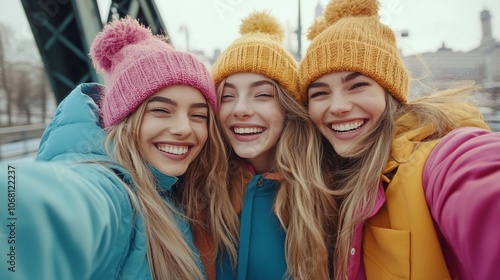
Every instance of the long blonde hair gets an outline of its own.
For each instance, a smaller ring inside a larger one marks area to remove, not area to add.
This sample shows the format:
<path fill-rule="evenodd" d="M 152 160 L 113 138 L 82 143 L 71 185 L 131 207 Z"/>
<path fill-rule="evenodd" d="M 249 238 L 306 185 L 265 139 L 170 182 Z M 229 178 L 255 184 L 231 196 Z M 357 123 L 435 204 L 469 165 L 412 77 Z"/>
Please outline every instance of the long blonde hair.
<path fill-rule="evenodd" d="M 415 99 L 407 104 L 402 104 L 386 92 L 386 107 L 374 130 L 360 141 L 356 147 L 349 155 L 342 157 L 335 153 L 330 143 L 323 138 L 323 143 L 326 155 L 331 158 L 328 162 L 331 172 L 333 184 L 333 193 L 340 205 L 337 235 L 335 247 L 335 279 L 344 279 L 347 273 L 348 259 L 355 227 L 366 220 L 371 213 L 375 203 L 381 176 L 384 168 L 391 154 L 391 147 L 393 138 L 410 130 L 431 126 L 435 132 L 424 140 L 429 141 L 441 138 L 452 130 L 462 126 L 467 122 L 464 117 L 459 114 L 452 114 L 446 109 L 452 106 L 466 110 L 474 110 L 472 106 L 467 99 L 475 88 L 470 85 L 458 88 L 447 90 Z M 412 120 L 411 124 L 400 121 L 408 116 Z"/>
<path fill-rule="evenodd" d="M 305 108 L 295 101 L 290 94 L 278 83 L 273 81 L 278 102 L 283 107 L 286 116 L 284 128 L 276 146 L 274 166 L 273 170 L 283 176 L 274 204 L 274 211 L 286 233 L 285 252 L 288 269 L 288 276 L 295 279 L 330 279 L 329 242 L 328 233 L 334 222 L 332 213 L 336 206 L 332 196 L 328 194 L 328 188 L 324 181 L 323 169 L 321 167 L 321 157 L 323 153 L 319 144 L 320 137 L 313 124 L 309 119 Z M 242 167 L 244 161 L 234 153 L 228 143 L 225 143 L 230 155 L 230 190 L 236 210 L 241 207 L 247 183 L 251 175 L 247 169 Z M 225 81 L 224 79 L 218 87 L 218 96 L 220 100 Z"/>
<path fill-rule="evenodd" d="M 232 208 L 225 185 L 227 174 L 227 160 L 221 136 L 216 126 L 214 113 L 210 107 L 208 121 L 209 137 L 200 154 L 189 166 L 182 183 L 182 195 L 180 208 L 184 211 L 185 216 L 178 211 L 175 206 L 165 203 L 158 191 L 157 182 L 140 152 L 138 143 L 140 127 L 145 110 L 147 102 L 143 102 L 134 113 L 110 129 L 105 145 L 108 154 L 129 171 L 133 184 L 132 186 L 126 185 L 129 189 L 129 195 L 136 211 L 142 215 L 148 243 L 147 256 L 153 279 L 204 279 L 203 274 L 197 264 L 195 255 L 184 238 L 183 234 L 178 228 L 174 217 L 179 216 L 188 219 L 194 231 L 202 231 L 211 237 L 214 245 L 212 251 L 221 248 L 235 257 L 236 251 L 234 244 L 238 237 L 238 219 Z"/>

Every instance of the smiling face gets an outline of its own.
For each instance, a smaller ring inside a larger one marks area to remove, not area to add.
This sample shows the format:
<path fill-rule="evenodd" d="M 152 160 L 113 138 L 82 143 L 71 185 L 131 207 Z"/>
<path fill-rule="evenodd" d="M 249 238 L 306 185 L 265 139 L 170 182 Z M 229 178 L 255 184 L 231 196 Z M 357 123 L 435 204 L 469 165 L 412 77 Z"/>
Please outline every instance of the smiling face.
<path fill-rule="evenodd" d="M 190 163 L 198 156 L 208 137 L 208 126 L 207 122 L 208 114 L 208 106 L 204 97 L 198 90 L 188 86 L 178 85 L 165 88 L 159 91 L 148 99 L 140 127 L 139 134 L 139 150 L 149 163 L 155 167 L 164 174 L 172 176 L 180 176 L 185 173 Z"/>
<path fill-rule="evenodd" d="M 374 129 L 386 106 L 385 91 L 379 84 L 372 79 L 357 72 L 334 72 L 325 75 L 316 80 L 308 87 L 309 115 L 321 133 L 331 144 L 336 152 L 342 156 L 352 149 L 354 144 L 363 136 L 367 135 Z"/>
<path fill-rule="evenodd" d="M 220 98 L 220 103 L 218 115 L 222 130 L 234 151 L 241 158 L 248 159 L 257 173 L 269 172 L 274 161 L 274 149 L 278 141 L 284 126 L 284 109 L 280 105 L 276 95 L 277 93 L 271 79 L 259 74 L 249 73 L 238 73 L 230 76 L 226 79 Z"/>

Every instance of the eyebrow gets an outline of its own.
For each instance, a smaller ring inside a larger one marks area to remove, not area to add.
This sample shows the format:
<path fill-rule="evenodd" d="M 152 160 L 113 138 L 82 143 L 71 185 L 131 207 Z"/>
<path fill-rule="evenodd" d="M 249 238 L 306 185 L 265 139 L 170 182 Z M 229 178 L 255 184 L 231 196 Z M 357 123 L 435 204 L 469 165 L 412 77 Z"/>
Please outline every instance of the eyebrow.
<path fill-rule="evenodd" d="M 263 85 L 271 85 L 271 86 L 273 85 L 272 82 L 265 80 L 259 80 L 261 81 L 257 81 L 251 84 L 250 86 L 251 88 Z"/>
<path fill-rule="evenodd" d="M 358 72 L 353 72 L 344 77 L 341 78 L 342 83 L 345 83 L 350 81 L 363 74 L 362 74 Z M 326 87 L 330 87 L 329 86 L 327 83 L 319 82 L 313 82 L 315 83 L 311 83 L 308 87 L 307 90 L 314 88 Z"/>
<path fill-rule="evenodd" d="M 325 83 L 321 82 L 314 82 L 310 84 L 307 89 L 308 89 L 308 90 L 313 88 L 328 87 L 329 85 Z"/>
<path fill-rule="evenodd" d="M 160 96 L 155 96 L 148 100 L 148 103 L 156 102 L 160 102 L 169 104 L 175 106 L 179 105 L 174 101 L 168 98 Z"/>
<path fill-rule="evenodd" d="M 225 82 L 224 87 L 233 88 L 231 89 L 236 89 L 235 85 L 231 83 Z"/>
<path fill-rule="evenodd" d="M 353 72 L 342 78 L 342 82 L 345 83 L 352 80 L 361 75 L 362 75 L 361 73 L 357 72 Z"/>
<path fill-rule="evenodd" d="M 174 106 L 178 106 L 177 102 L 174 101 L 168 98 L 160 96 L 156 96 L 148 100 L 148 104 L 152 102 L 160 102 L 169 104 Z M 208 105 L 205 103 L 194 103 L 190 105 L 190 108 L 208 108 Z"/>
<path fill-rule="evenodd" d="M 250 84 L 250 88 L 259 87 L 257 86 L 265 85 L 269 85 L 273 86 L 273 83 L 271 81 L 263 80 L 259 80 L 261 81 L 257 81 Z M 224 85 L 224 87 L 233 88 L 231 89 L 236 89 L 236 86 L 234 84 L 226 82 Z"/>
<path fill-rule="evenodd" d="M 208 105 L 205 103 L 195 103 L 190 106 L 192 108 L 207 108 L 208 110 Z"/>

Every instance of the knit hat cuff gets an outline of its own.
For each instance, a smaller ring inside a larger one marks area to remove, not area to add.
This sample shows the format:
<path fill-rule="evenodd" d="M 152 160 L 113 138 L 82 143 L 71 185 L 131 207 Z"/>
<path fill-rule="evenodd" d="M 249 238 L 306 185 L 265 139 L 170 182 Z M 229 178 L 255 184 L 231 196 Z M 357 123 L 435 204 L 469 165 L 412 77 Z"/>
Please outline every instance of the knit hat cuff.
<path fill-rule="evenodd" d="M 113 76 L 119 79 L 110 79 L 105 93 L 102 111 L 105 127 L 113 126 L 122 120 L 150 96 L 165 87 L 176 85 L 184 85 L 193 87 L 199 90 L 204 96 L 208 103 L 215 111 L 217 107 L 215 88 L 211 77 L 204 65 L 199 62 L 191 54 L 178 52 L 161 50 L 156 52 L 145 55 L 122 69 L 117 69 Z"/>
<path fill-rule="evenodd" d="M 298 79 L 296 71 L 297 65 L 294 58 L 278 48 L 276 43 L 272 44 L 268 47 L 265 43 L 253 44 L 245 42 L 239 46 L 235 46 L 229 49 L 221 56 L 221 60 L 213 68 L 213 75 L 216 86 L 218 86 L 222 80 L 236 73 L 250 72 L 260 74 L 275 80 L 281 84 L 288 91 L 293 94 L 295 99 L 299 100 L 297 79 Z"/>

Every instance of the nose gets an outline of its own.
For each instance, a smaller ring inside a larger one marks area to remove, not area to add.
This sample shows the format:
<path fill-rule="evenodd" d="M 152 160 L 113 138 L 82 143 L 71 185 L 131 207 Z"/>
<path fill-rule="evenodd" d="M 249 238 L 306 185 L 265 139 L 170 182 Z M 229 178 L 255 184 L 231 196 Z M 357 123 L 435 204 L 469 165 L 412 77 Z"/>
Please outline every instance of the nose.
<path fill-rule="evenodd" d="M 238 98 L 235 103 L 235 104 L 233 108 L 233 115 L 241 119 L 252 116 L 254 112 L 252 108 L 251 104 L 249 104 L 247 100 L 243 98 Z"/>
<path fill-rule="evenodd" d="M 181 138 L 185 138 L 193 133 L 193 129 L 191 125 L 191 122 L 188 115 L 181 115 L 174 118 L 172 124 L 169 129 L 169 132 L 173 135 L 180 136 Z"/>
<path fill-rule="evenodd" d="M 352 110 L 353 106 L 352 102 L 345 95 L 341 93 L 335 93 L 331 95 L 329 111 L 333 114 L 338 116 L 342 116 L 348 113 Z"/>

